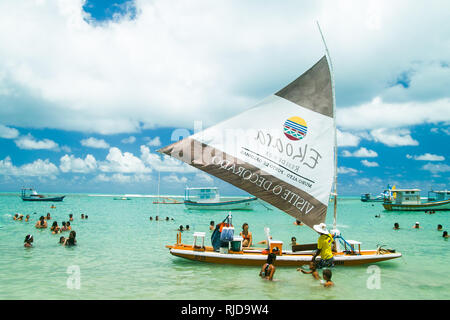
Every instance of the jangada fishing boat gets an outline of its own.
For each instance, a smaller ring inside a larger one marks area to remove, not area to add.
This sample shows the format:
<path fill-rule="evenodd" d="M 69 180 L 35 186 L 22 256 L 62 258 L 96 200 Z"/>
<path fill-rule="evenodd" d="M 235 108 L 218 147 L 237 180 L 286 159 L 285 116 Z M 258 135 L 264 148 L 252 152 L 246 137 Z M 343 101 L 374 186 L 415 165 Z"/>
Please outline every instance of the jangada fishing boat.
<path fill-rule="evenodd" d="M 190 165 L 227 182 L 267 202 L 304 223 L 311 228 L 325 222 L 330 195 L 334 197 L 334 228 L 330 231 L 335 240 L 334 260 L 336 265 L 351 265 L 370 264 L 400 257 L 402 254 L 389 249 L 361 250 L 361 241 L 345 240 L 336 227 L 337 209 L 337 152 L 334 93 L 332 69 L 326 54 L 317 63 L 298 78 L 281 90 L 265 99 L 254 107 L 234 117 L 159 150 L 160 152 L 184 161 Z M 212 263 L 261 266 L 266 260 L 268 252 L 278 254 L 276 266 L 299 266 L 310 262 L 317 245 L 311 244 L 296 246 L 290 250 L 283 249 L 283 242 L 273 239 L 266 232 L 268 245 L 266 250 L 255 248 L 242 248 L 242 238 L 229 236 L 231 225 L 231 215 L 223 223 L 217 226 L 212 238 L 212 246 L 205 246 L 205 232 L 194 232 L 194 244 L 183 244 L 179 232 L 176 244 L 166 246 L 172 255 L 192 260 Z M 221 243 L 227 246 L 217 245 L 217 234 L 220 234 Z"/>
<path fill-rule="evenodd" d="M 221 200 L 218 187 L 205 187 L 203 188 L 185 188 L 185 194 L 184 203 L 186 208 L 190 210 L 253 210 L 253 203 L 258 199 L 255 197 L 246 198 L 242 199 L 236 199 L 227 201 Z"/>
<path fill-rule="evenodd" d="M 65 197 L 66 196 L 49 197 L 39 194 L 34 189 L 30 188 L 22 188 L 21 191 L 21 197 L 23 201 L 42 201 L 61 202 Z"/>

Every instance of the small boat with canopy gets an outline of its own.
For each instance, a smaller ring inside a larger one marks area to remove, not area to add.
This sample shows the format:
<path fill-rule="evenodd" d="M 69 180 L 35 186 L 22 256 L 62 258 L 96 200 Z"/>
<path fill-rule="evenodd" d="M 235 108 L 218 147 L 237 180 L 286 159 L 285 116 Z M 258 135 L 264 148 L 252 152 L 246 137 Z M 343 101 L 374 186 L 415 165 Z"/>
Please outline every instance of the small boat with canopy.
<path fill-rule="evenodd" d="M 334 87 L 332 76 L 332 67 L 327 54 L 298 78 L 276 93 L 268 97 L 255 106 L 240 114 L 159 150 L 159 152 L 171 156 L 233 185 L 274 206 L 313 229 L 319 225 L 325 223 L 330 196 L 334 198 L 334 217 L 333 228 L 330 232 L 334 238 L 335 246 L 333 254 L 336 265 L 348 266 L 374 263 L 401 257 L 401 253 L 379 247 L 371 250 L 361 250 L 362 242 L 344 239 L 337 228 L 337 150 Z M 266 261 L 268 253 L 275 253 L 277 258 L 276 266 L 301 266 L 310 262 L 317 247 L 317 243 L 295 246 L 290 250 L 284 249 L 283 242 L 270 237 L 270 230 L 266 227 L 267 248 L 242 248 L 242 238 L 233 236 L 232 217 L 230 213 L 221 224 L 217 225 L 211 239 L 212 246 L 205 246 L 205 232 L 195 232 L 193 244 L 183 244 L 179 232 L 175 244 L 166 246 L 174 256 L 192 260 L 212 263 L 260 266 Z"/>

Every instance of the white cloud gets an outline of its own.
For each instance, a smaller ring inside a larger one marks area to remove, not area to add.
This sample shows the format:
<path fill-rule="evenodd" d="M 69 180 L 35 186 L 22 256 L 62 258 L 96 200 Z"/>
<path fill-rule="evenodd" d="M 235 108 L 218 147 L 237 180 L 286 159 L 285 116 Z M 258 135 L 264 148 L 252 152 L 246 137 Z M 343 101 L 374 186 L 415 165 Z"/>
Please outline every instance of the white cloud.
<path fill-rule="evenodd" d="M 199 172 L 201 173 L 197 173 L 194 177 L 194 179 L 200 181 L 198 182 L 212 183 L 214 181 L 212 177 L 209 175 L 203 172 Z"/>
<path fill-rule="evenodd" d="M 146 145 L 156 147 L 161 146 L 161 144 L 160 137 L 158 136 L 152 139 L 150 138 L 148 138 L 149 140 L 146 144 Z"/>
<path fill-rule="evenodd" d="M 358 146 L 359 143 L 361 139 L 358 135 L 353 134 L 349 132 L 344 132 L 338 129 L 336 130 L 337 138 L 337 142 L 338 146 L 343 147 L 353 147 Z"/>
<path fill-rule="evenodd" d="M 337 109 L 337 124 L 342 128 L 348 130 L 360 130 L 382 128 L 398 128 L 422 124 L 450 121 L 450 98 L 443 98 L 436 100 L 430 101 L 384 102 L 379 96 L 367 103 L 351 107 Z"/>
<path fill-rule="evenodd" d="M 19 132 L 18 130 L 14 128 L 10 128 L 1 124 L 0 125 L 0 138 L 9 139 L 14 139 L 18 137 L 19 136 Z"/>
<path fill-rule="evenodd" d="M 342 156 L 347 157 L 364 157 L 368 158 L 372 157 L 376 157 L 378 156 L 377 152 L 361 147 L 361 148 L 353 152 L 353 153 L 346 150 L 345 149 L 342 153 Z"/>
<path fill-rule="evenodd" d="M 120 149 L 116 147 L 111 147 L 105 161 L 98 162 L 99 170 L 103 172 L 131 173 L 148 173 L 152 171 L 151 168 L 145 166 L 144 162 L 139 158 L 135 156 L 131 153 L 127 152 L 122 153 Z"/>
<path fill-rule="evenodd" d="M 0 174 L 8 176 L 10 175 L 15 176 L 22 176 L 45 177 L 49 177 L 51 178 L 57 175 L 59 171 L 57 167 L 47 159 L 43 160 L 42 159 L 38 159 L 31 163 L 25 164 L 19 167 L 14 166 L 10 157 L 8 155 L 4 160 L 0 160 Z"/>
<path fill-rule="evenodd" d="M 18 137 L 14 142 L 20 149 L 33 150 L 43 149 L 57 151 L 59 150 L 59 147 L 57 143 L 52 140 L 49 139 L 37 140 L 30 134 L 27 135 Z"/>
<path fill-rule="evenodd" d="M 349 174 L 354 175 L 359 172 L 358 170 L 351 168 L 345 167 L 341 166 L 343 167 L 338 167 L 338 174 Z"/>
<path fill-rule="evenodd" d="M 120 141 L 125 144 L 131 144 L 135 142 L 136 140 L 137 139 L 133 136 L 129 136 L 131 137 L 123 139 Z"/>
<path fill-rule="evenodd" d="M 377 167 L 380 165 L 376 162 L 371 162 L 365 159 L 363 160 L 361 160 L 361 162 L 364 166 L 369 167 Z"/>
<path fill-rule="evenodd" d="M 161 179 L 165 182 L 170 183 L 182 184 L 185 184 L 188 180 L 187 178 L 183 176 L 180 178 L 176 175 L 174 174 L 172 174 L 168 176 L 165 176 Z"/>
<path fill-rule="evenodd" d="M 343 129 L 376 129 L 381 124 L 386 127 L 403 127 L 419 123 L 449 119 L 447 69 L 436 65 L 415 66 L 412 61 L 446 61 L 449 23 L 448 14 L 449 4 L 443 1 L 436 5 L 425 6 L 419 2 L 404 1 L 328 1 L 272 3 L 261 5 L 257 2 L 235 1 L 136 1 L 138 14 L 136 20 L 120 19 L 98 25 L 87 24 L 82 8 L 83 0 L 39 1 L 2 0 L 0 6 L 0 118 L 12 126 L 72 130 L 107 134 L 139 131 L 143 127 L 159 126 L 174 127 L 188 127 L 200 115 L 208 125 L 245 109 L 278 90 L 313 64 L 324 51 L 315 23 L 316 18 L 320 21 L 332 52 L 336 81 L 339 92 L 338 124 Z M 394 83 L 397 76 L 413 66 L 416 73 L 411 77 L 411 86 L 404 90 Z M 377 94 L 385 102 L 364 107 Z M 348 50 L 351 46 L 355 59 L 349 59 Z M 420 32 L 411 31 L 411 20 Z M 346 110 L 344 106 L 356 106 L 354 110 Z M 392 84 L 393 90 L 386 89 L 386 84 Z M 402 108 L 406 103 L 413 107 Z"/>
<path fill-rule="evenodd" d="M 423 166 L 422 169 L 425 170 L 429 171 L 434 174 L 441 173 L 450 172 L 450 166 L 446 164 L 436 164 L 428 163 Z"/>
<path fill-rule="evenodd" d="M 413 156 L 408 154 L 405 156 L 409 159 L 412 159 L 422 161 L 444 161 L 446 157 L 442 156 L 428 153 L 425 153 L 425 154 L 417 156 Z"/>
<path fill-rule="evenodd" d="M 105 149 L 109 148 L 109 144 L 103 139 L 97 139 L 93 137 L 89 137 L 91 138 L 84 139 L 80 141 L 81 145 L 86 146 L 84 147 L 99 148 Z"/>
<path fill-rule="evenodd" d="M 60 158 L 60 166 L 61 171 L 65 173 L 69 172 L 84 173 L 89 173 L 95 171 L 97 168 L 97 164 L 96 160 L 93 155 L 89 154 L 86 156 L 84 160 L 80 158 L 76 158 L 75 156 L 71 155 L 70 156 L 66 154 L 66 155 Z"/>
<path fill-rule="evenodd" d="M 412 138 L 408 129 L 394 129 L 378 128 L 380 129 L 375 129 L 370 132 L 371 136 L 373 137 L 374 141 L 382 143 L 390 147 L 403 146 L 415 146 L 419 145 L 418 141 L 417 141 Z"/>
<path fill-rule="evenodd" d="M 120 173 L 116 173 L 109 176 L 102 173 L 94 177 L 94 181 L 101 182 L 112 182 L 125 184 L 128 183 L 139 183 L 151 181 L 151 177 L 147 175 L 143 174 L 139 174 L 127 175 Z"/>
<path fill-rule="evenodd" d="M 162 155 L 150 152 L 150 149 L 146 146 L 142 145 L 140 148 L 141 154 L 141 158 L 144 163 L 154 169 L 161 172 L 166 172 L 189 173 L 198 173 L 199 169 L 197 169 L 179 160 L 166 155 Z"/>

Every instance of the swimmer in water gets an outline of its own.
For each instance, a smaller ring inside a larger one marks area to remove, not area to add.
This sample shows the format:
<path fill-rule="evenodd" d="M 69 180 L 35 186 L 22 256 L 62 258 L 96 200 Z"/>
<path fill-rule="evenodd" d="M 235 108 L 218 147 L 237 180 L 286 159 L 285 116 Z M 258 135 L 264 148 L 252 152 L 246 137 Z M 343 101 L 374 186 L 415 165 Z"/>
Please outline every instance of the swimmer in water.
<path fill-rule="evenodd" d="M 215 225 L 214 221 L 210 221 L 209 230 L 214 230 L 215 229 Z"/>
<path fill-rule="evenodd" d="M 18 220 L 19 215 L 16 213 L 13 218 L 13 220 Z"/>
<path fill-rule="evenodd" d="M 24 247 L 32 247 L 32 244 L 34 240 L 32 235 L 27 235 L 25 238 L 24 243 Z"/>
<path fill-rule="evenodd" d="M 25 222 L 28 222 L 30 218 L 30 215 L 27 215 L 25 219 Z"/>
<path fill-rule="evenodd" d="M 59 242 L 59 244 L 64 244 L 66 239 L 65 238 L 64 236 L 61 236 Z"/>
<path fill-rule="evenodd" d="M 321 284 L 323 284 L 326 288 L 334 286 L 334 283 L 331 281 L 332 273 L 330 269 L 324 269 L 323 272 L 323 277 L 324 279 Z"/>
<path fill-rule="evenodd" d="M 73 221 L 73 214 L 69 214 L 69 221 Z"/>
<path fill-rule="evenodd" d="M 179 229 L 176 230 L 178 231 L 184 231 L 183 228 L 182 224 L 181 226 L 180 224 Z"/>
<path fill-rule="evenodd" d="M 47 213 L 46 220 L 51 220 L 51 218 L 50 213 Z"/>
<path fill-rule="evenodd" d="M 20 214 L 18 218 L 19 221 L 23 221 L 23 216 L 24 218 L 23 214 Z"/>
<path fill-rule="evenodd" d="M 76 233 L 75 231 L 71 231 L 69 235 L 69 238 L 65 239 L 64 245 L 67 246 L 71 246 L 76 245 Z"/>
<path fill-rule="evenodd" d="M 57 221 L 54 221 L 50 230 L 52 231 L 52 234 L 56 234 L 61 232 L 61 231 L 57 223 Z"/>
<path fill-rule="evenodd" d="M 67 230 L 71 231 L 69 230 L 71 230 L 71 226 L 69 221 L 66 222 Z"/>
<path fill-rule="evenodd" d="M 398 223 L 394 223 L 394 228 L 392 229 L 396 230 L 399 230 L 400 228 Z"/>
<path fill-rule="evenodd" d="M 416 229 L 420 229 L 421 228 L 419 224 L 419 222 L 416 222 L 414 226 L 412 228 Z"/>
<path fill-rule="evenodd" d="M 36 224 L 35 227 L 38 228 L 47 228 L 47 226 L 48 226 L 44 216 L 41 216 L 39 220 Z"/>
<path fill-rule="evenodd" d="M 437 226 L 437 231 L 442 231 L 443 226 L 440 224 Z"/>
<path fill-rule="evenodd" d="M 81 214 L 81 219 L 84 219 L 85 218 L 84 214 Z"/>
<path fill-rule="evenodd" d="M 449 236 L 447 231 L 444 231 L 443 234 L 443 238 L 449 238 Z"/>
<path fill-rule="evenodd" d="M 61 231 L 68 231 L 68 229 L 65 221 L 63 221 L 62 224 Z"/>
<path fill-rule="evenodd" d="M 305 271 L 304 269 L 300 268 L 297 269 L 297 271 L 301 271 L 304 274 L 311 274 L 315 280 L 320 280 L 320 277 L 315 264 L 314 262 L 310 261 L 309 264 L 309 271 Z"/>
<path fill-rule="evenodd" d="M 300 220 L 296 220 L 293 224 L 299 226 L 303 226 L 303 224 Z"/>

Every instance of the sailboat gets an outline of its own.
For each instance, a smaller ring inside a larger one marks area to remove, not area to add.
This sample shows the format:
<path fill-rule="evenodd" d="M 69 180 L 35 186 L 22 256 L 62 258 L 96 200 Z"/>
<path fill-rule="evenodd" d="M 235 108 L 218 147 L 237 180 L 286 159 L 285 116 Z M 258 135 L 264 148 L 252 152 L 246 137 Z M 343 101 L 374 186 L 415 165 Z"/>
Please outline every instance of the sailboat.
<path fill-rule="evenodd" d="M 277 92 L 246 111 L 211 127 L 163 148 L 159 152 L 173 157 L 229 183 L 278 208 L 311 228 L 325 222 L 330 197 L 334 197 L 334 215 L 333 228 L 330 232 L 335 239 L 334 258 L 335 264 L 345 266 L 375 263 L 401 257 L 401 253 L 379 247 L 372 250 L 361 250 L 361 242 L 344 239 L 337 228 L 337 149 L 334 87 L 332 75 L 332 68 L 327 49 L 326 54 L 315 64 L 298 78 Z M 268 252 L 277 254 L 276 266 L 301 266 L 310 262 L 318 244 L 300 245 L 288 250 L 283 247 L 283 242 L 270 237 L 270 228 L 265 228 L 268 248 L 242 248 L 242 238 L 236 237 L 230 238 L 228 247 L 219 247 L 212 242 L 214 246 L 205 246 L 205 232 L 195 232 L 193 244 L 183 244 L 179 232 L 175 244 L 166 246 L 172 255 L 192 260 L 212 263 L 261 266 L 266 260 Z M 228 230 L 232 224 L 232 218 L 230 213 L 220 226 L 220 231 Z"/>

